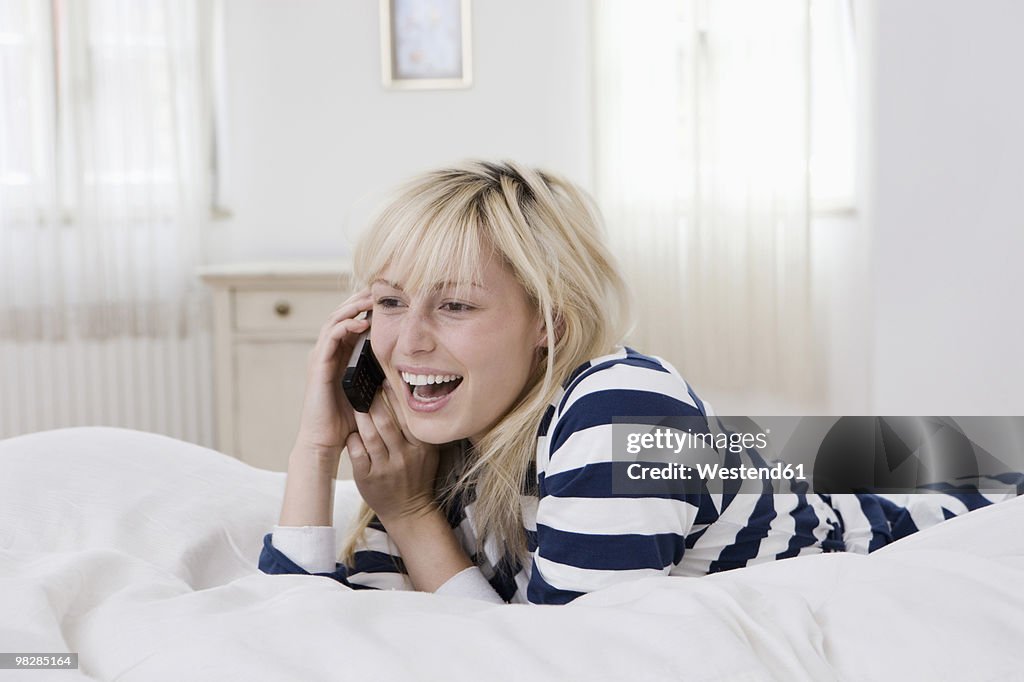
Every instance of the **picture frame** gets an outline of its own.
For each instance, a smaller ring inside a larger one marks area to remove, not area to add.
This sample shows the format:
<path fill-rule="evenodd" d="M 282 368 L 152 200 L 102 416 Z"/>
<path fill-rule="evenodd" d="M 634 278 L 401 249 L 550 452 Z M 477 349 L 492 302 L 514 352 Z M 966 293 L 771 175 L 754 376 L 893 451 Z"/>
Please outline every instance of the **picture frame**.
<path fill-rule="evenodd" d="M 380 0 L 380 19 L 382 78 L 384 87 L 390 89 L 441 89 L 468 88 L 472 85 L 470 0 Z"/>

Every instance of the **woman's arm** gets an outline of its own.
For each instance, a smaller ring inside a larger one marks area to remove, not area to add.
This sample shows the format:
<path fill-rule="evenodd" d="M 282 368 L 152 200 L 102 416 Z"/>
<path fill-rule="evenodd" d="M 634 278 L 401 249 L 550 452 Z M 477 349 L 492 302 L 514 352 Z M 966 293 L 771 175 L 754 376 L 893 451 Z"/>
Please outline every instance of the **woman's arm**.
<path fill-rule="evenodd" d="M 279 526 L 331 526 L 333 521 L 334 483 L 341 455 L 331 451 L 306 448 L 297 445 L 290 454 L 286 482 L 286 487 Z"/>
<path fill-rule="evenodd" d="M 330 577 L 354 589 L 415 589 L 400 557 L 383 552 L 383 544 L 391 546 L 395 540 L 372 543 L 376 550 L 369 547 L 357 550 L 352 568 L 334 562 L 334 528 L 318 527 L 275 527 L 273 535 L 266 535 L 260 559 L 260 569 L 267 573 L 303 573 Z M 444 580 L 439 586 L 431 590 L 437 594 L 475 599 L 497 604 L 506 603 L 477 567 L 472 565 L 460 570 L 445 580 L 442 572 L 433 577 L 433 581 Z M 422 528 L 409 526 L 398 531 L 427 536 L 431 535 Z M 377 518 L 371 524 L 371 534 L 378 528 L 383 534 L 383 526 Z M 417 559 L 415 572 L 422 573 Z M 418 556 L 423 556 L 419 550 L 415 550 Z"/>
<path fill-rule="evenodd" d="M 564 407 L 550 424 L 546 461 L 539 462 L 540 492 L 536 519 L 537 543 L 527 595 L 530 604 L 565 604 L 582 595 L 622 582 L 666 574 L 682 559 L 686 539 L 695 524 L 709 523 L 717 513 L 709 498 L 683 491 L 670 493 L 653 489 L 646 493 L 619 490 L 612 484 L 620 465 L 609 446 L 616 441 L 615 432 L 633 416 L 641 426 L 648 415 L 689 417 L 702 422 L 706 417 L 685 384 L 652 359 L 630 355 L 596 366 L 581 374 L 563 400 Z"/>
<path fill-rule="evenodd" d="M 356 315 L 372 306 L 369 290 L 364 289 L 352 296 L 336 309 L 322 326 L 317 343 L 310 352 L 307 367 L 307 379 L 298 434 L 289 461 L 286 489 L 280 522 L 280 526 L 333 525 L 333 486 L 345 441 L 356 428 L 353 411 L 337 380 L 340 362 L 348 358 L 360 333 L 365 332 L 369 325 L 368 319 L 356 319 Z"/>

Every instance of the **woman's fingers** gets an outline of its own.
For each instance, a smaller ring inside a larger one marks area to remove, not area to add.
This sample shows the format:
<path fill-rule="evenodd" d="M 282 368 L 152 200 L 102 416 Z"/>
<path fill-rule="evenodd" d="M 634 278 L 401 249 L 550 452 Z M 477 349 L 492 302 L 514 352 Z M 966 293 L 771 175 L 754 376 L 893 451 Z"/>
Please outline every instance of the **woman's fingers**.
<path fill-rule="evenodd" d="M 370 458 L 372 467 L 386 464 L 390 455 L 387 445 L 379 432 L 374 420 L 370 415 L 356 411 L 354 412 L 358 433 L 363 445 Z"/>
<path fill-rule="evenodd" d="M 375 397 L 368 413 L 355 413 L 356 431 L 348 439 L 353 465 L 353 475 L 361 495 L 386 526 L 390 520 L 418 514 L 434 504 L 434 487 L 438 465 L 438 449 L 431 445 L 410 443 L 405 437 L 394 412 L 388 404 L 386 394 Z"/>
<path fill-rule="evenodd" d="M 344 301 L 336 308 L 335 313 L 338 313 L 344 309 L 353 306 L 357 306 L 361 305 L 363 301 L 371 299 L 371 293 L 369 287 L 367 287 L 355 292 L 348 298 Z"/>
<path fill-rule="evenodd" d="M 369 328 L 370 322 L 364 319 L 344 319 L 325 332 L 324 336 L 314 349 L 318 360 L 322 362 L 334 361 L 340 345 L 349 336 L 357 336 Z"/>
<path fill-rule="evenodd" d="M 364 319 L 356 319 L 346 318 L 336 323 L 328 332 L 328 338 L 332 340 L 339 341 L 343 339 L 345 335 L 355 333 L 361 333 L 369 328 L 371 321 Z"/>
<path fill-rule="evenodd" d="M 401 427 L 394 410 L 389 403 L 392 397 L 386 399 L 384 395 L 378 394 L 371 404 L 369 414 L 387 448 L 392 452 L 399 452 L 410 443 Z M 381 393 L 386 393 L 387 389 L 383 388 Z"/>
<path fill-rule="evenodd" d="M 322 327 L 320 336 L 321 340 L 336 325 L 340 322 L 350 318 L 355 318 L 359 313 L 372 309 L 372 299 L 369 289 L 365 289 L 358 292 L 345 301 L 332 312 Z"/>
<path fill-rule="evenodd" d="M 346 447 L 352 466 L 353 476 L 354 480 L 363 480 L 370 474 L 372 463 L 364 446 L 359 434 L 353 431 L 348 437 L 346 441 Z"/>
<path fill-rule="evenodd" d="M 381 402 L 386 402 L 388 410 L 401 432 L 405 440 L 412 444 L 417 445 L 421 444 L 411 433 L 407 425 L 400 406 L 400 398 L 396 395 L 394 390 L 389 381 L 385 380 L 382 387 L 382 391 L 388 400 Z"/>
<path fill-rule="evenodd" d="M 310 359 L 329 364 L 337 360 L 338 347 L 345 341 L 347 336 L 361 333 L 369 329 L 369 322 L 365 319 L 355 319 L 358 313 L 372 309 L 372 298 L 368 289 L 364 289 L 352 296 L 339 306 L 328 318 L 321 328 L 316 344 L 310 353 Z"/>
<path fill-rule="evenodd" d="M 396 417 L 396 413 L 387 403 L 383 396 L 378 394 L 373 401 L 368 413 L 354 412 L 360 446 L 367 454 L 371 469 L 385 465 L 393 460 L 395 455 L 399 455 L 399 461 L 411 444 L 419 442 L 409 440 Z"/>

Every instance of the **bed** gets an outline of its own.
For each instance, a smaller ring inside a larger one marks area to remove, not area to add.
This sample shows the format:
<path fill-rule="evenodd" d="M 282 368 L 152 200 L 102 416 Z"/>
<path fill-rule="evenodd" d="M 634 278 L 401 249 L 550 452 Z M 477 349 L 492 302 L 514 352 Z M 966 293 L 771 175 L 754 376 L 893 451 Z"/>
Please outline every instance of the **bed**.
<path fill-rule="evenodd" d="M 565 606 L 500 605 L 417 592 L 352 591 L 323 576 L 265 575 L 256 568 L 262 539 L 278 518 L 286 475 L 257 469 L 221 453 L 159 435 L 123 429 L 92 427 L 41 432 L 0 441 L 0 652 L 79 652 L 78 670 L 0 671 L 0 679 L 156 681 L 209 680 L 611 680 L 1024 680 L 1024 497 L 961 516 L 868 556 L 834 553 L 795 558 L 700 578 L 650 578 L 588 594 Z M 358 495 L 352 482 L 337 482 L 334 527 L 342 529 L 357 509 Z"/>

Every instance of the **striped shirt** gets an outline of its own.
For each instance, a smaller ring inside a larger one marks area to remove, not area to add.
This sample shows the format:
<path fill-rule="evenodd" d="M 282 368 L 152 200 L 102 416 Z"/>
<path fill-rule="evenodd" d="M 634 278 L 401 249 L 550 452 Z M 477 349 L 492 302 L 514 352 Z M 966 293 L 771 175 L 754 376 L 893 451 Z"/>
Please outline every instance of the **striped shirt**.
<path fill-rule="evenodd" d="M 584 364 L 570 375 L 545 413 L 539 428 L 535 464 L 524 483 L 520 509 L 531 558 L 525 565 L 512 556 L 502 556 L 492 539 L 481 548 L 477 539 L 473 490 L 450 510 L 447 517 L 460 544 L 501 599 L 511 603 L 564 604 L 583 594 L 612 585 L 649 576 L 698 576 L 784 558 L 828 551 L 868 552 L 921 528 L 1002 498 L 971 493 L 890 496 L 861 494 L 825 496 L 800 492 L 773 494 L 769 481 L 733 481 L 721 493 L 627 493 L 612 491 L 613 422 L 636 417 L 666 416 L 699 418 L 710 427 L 714 414 L 669 362 L 626 348 Z M 413 589 L 398 550 L 379 521 L 373 519 L 350 567 L 336 562 L 334 571 L 316 572 L 356 589 Z M 266 535 L 258 567 L 266 573 L 308 573 L 273 543 L 271 534 Z M 755 451 L 726 455 L 726 466 L 766 466 Z"/>

